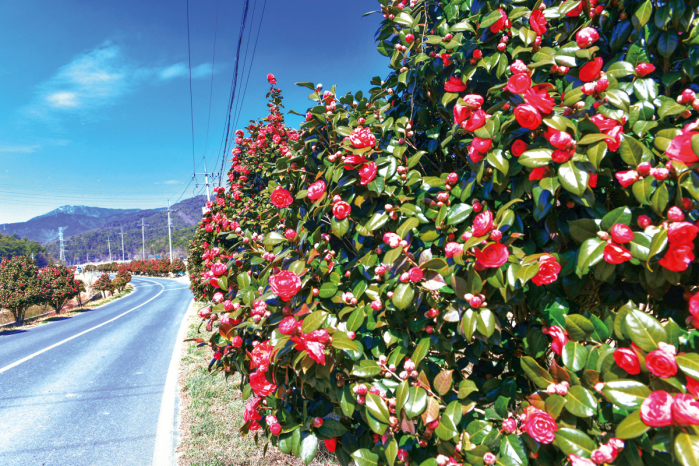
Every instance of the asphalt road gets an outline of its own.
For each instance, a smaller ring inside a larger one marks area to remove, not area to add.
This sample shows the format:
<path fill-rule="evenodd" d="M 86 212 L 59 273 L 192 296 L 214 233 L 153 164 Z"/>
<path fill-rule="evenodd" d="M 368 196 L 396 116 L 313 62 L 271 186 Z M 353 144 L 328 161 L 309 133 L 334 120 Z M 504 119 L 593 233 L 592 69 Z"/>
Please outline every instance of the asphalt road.
<path fill-rule="evenodd" d="M 136 289 L 129 295 L 114 302 L 69 318 L 14 333 L 0 334 L 0 465 L 93 466 L 103 465 L 146 466 L 152 463 L 159 417 L 167 373 L 180 325 L 192 297 L 187 284 L 176 280 L 134 277 L 133 282 Z M 75 336 L 75 338 L 28 359 L 39 351 Z M 144 306 L 132 309 L 149 300 Z"/>

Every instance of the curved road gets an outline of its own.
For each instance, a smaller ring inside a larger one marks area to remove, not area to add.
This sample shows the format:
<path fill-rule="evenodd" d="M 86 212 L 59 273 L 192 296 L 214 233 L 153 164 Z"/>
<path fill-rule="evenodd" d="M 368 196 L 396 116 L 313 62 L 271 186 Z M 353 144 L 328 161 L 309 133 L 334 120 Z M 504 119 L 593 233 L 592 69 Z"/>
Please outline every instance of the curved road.
<path fill-rule="evenodd" d="M 192 298 L 187 283 L 175 280 L 133 277 L 135 289 L 131 294 L 114 302 L 69 318 L 25 330 L 0 334 L 0 465 L 92 466 L 103 465 L 150 465 L 153 461 L 156 435 L 166 379 L 181 322 Z"/>

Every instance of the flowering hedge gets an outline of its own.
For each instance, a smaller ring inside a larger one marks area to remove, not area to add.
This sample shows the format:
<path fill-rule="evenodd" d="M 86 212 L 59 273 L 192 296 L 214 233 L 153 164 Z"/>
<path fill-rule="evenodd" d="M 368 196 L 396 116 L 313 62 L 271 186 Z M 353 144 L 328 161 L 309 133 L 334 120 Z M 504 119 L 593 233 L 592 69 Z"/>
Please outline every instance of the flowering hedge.
<path fill-rule="evenodd" d="M 479 0 L 380 2 L 384 20 L 377 35 L 379 52 L 390 57 L 390 75 L 373 79 L 369 92 L 343 95 L 306 82 L 313 105 L 299 131 L 284 126 L 281 95 L 272 76 L 268 117 L 237 132 L 228 189 L 219 188 L 193 244 L 189 264 L 194 294 L 212 305 L 199 312 L 212 336 L 196 341 L 212 350 L 211 370 L 242 373 L 246 407 L 242 432 L 262 432 L 281 451 L 312 461 L 321 439 L 342 464 L 490 465 L 563 464 L 699 464 L 699 357 L 696 347 L 699 312 L 695 258 L 699 196 L 698 69 L 697 1 L 524 1 L 495 5 Z"/>
<path fill-rule="evenodd" d="M 40 300 L 48 305 L 59 314 L 68 301 L 76 297 L 80 292 L 80 285 L 75 278 L 75 269 L 67 267 L 63 265 L 48 265 L 39 270 L 38 274 L 40 282 L 41 292 Z"/>
<path fill-rule="evenodd" d="M 170 273 L 178 273 L 184 270 L 184 264 L 180 259 L 176 259 L 171 263 L 169 259 L 163 258 L 162 259 L 136 260 L 124 263 L 111 262 L 97 265 L 91 270 L 114 273 L 123 270 L 135 275 L 162 276 L 166 276 Z"/>

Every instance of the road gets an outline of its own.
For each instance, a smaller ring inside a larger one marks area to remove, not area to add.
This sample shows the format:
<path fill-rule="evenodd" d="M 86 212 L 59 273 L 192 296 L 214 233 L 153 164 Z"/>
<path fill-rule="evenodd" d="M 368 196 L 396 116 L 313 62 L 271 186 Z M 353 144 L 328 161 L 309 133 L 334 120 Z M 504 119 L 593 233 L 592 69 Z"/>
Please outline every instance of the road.
<path fill-rule="evenodd" d="M 181 323 L 192 297 L 187 284 L 176 280 L 133 277 L 134 290 L 130 295 L 96 309 L 68 318 L 14 333 L 0 334 L 0 465 L 91 466 L 106 465 L 143 466 L 152 464 L 159 418 L 167 374 Z M 37 353 L 53 345 L 57 345 L 42 353 Z"/>

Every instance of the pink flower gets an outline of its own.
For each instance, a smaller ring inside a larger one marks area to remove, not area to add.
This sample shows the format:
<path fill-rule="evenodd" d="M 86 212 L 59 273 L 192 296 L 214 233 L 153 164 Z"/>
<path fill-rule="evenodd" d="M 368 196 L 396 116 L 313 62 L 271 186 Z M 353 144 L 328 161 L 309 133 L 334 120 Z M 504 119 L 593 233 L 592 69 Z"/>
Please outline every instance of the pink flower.
<path fill-rule="evenodd" d="M 423 279 L 423 272 L 421 268 L 419 267 L 413 267 L 409 270 L 408 274 L 410 279 L 413 283 L 416 283 Z"/>
<path fill-rule="evenodd" d="M 561 266 L 557 261 L 555 257 L 551 255 L 545 254 L 539 258 L 538 262 L 539 264 L 539 270 L 535 276 L 530 280 L 538 286 L 547 285 L 556 281 L 561 270 Z"/>
<path fill-rule="evenodd" d="M 301 287 L 301 282 L 298 276 L 294 272 L 285 270 L 273 275 L 269 279 L 269 283 L 273 293 L 281 298 L 285 301 L 288 301 L 300 291 Z"/>
<path fill-rule="evenodd" d="M 610 231 L 611 237 L 614 242 L 621 244 L 629 242 L 633 240 L 635 236 L 634 232 L 627 225 L 621 224 L 614 224 Z"/>
<path fill-rule="evenodd" d="M 621 264 L 632 259 L 631 253 L 624 247 L 618 244 L 614 243 L 608 243 L 604 249 L 604 260 L 608 263 L 616 265 Z"/>
<path fill-rule="evenodd" d="M 376 138 L 373 134 L 369 128 L 364 128 L 360 126 L 355 129 L 349 137 L 350 142 L 355 149 L 358 149 L 368 147 L 373 147 L 376 143 Z"/>
<path fill-rule="evenodd" d="M 531 406 L 527 408 L 526 419 L 522 425 L 522 430 L 529 434 L 533 439 L 543 444 L 549 444 L 553 442 L 555 438 L 555 432 L 559 429 L 554 419 L 547 413 Z"/>
<path fill-rule="evenodd" d="M 670 243 L 668 249 L 663 257 L 659 262 L 661 266 L 669 270 L 677 272 L 682 272 L 686 270 L 691 262 L 695 260 L 694 249 L 694 244 L 690 243 L 686 244 Z"/>
<path fill-rule="evenodd" d="M 692 395 L 686 394 L 676 394 L 672 406 L 672 415 L 674 423 L 681 426 L 695 425 L 699 425 L 699 402 Z"/>
<path fill-rule="evenodd" d="M 628 187 L 634 184 L 639 178 L 638 173 L 634 170 L 628 170 L 626 171 L 621 171 L 616 173 L 615 176 L 622 186 L 623 187 Z"/>
<path fill-rule="evenodd" d="M 617 365 L 629 374 L 632 375 L 636 375 L 640 373 L 640 364 L 638 356 L 634 350 L 627 348 L 619 348 L 614 351 L 613 357 Z"/>
<path fill-rule="evenodd" d="M 463 250 L 463 244 L 458 243 L 454 242 L 449 242 L 445 247 L 445 253 L 447 258 L 453 257 L 455 255 L 460 254 Z"/>
<path fill-rule="evenodd" d="M 586 27 L 579 31 L 576 36 L 576 42 L 579 48 L 585 48 L 589 47 L 596 42 L 599 38 L 599 34 L 596 29 L 590 27 Z"/>
<path fill-rule="evenodd" d="M 643 402 L 640 411 L 640 416 L 643 423 L 651 427 L 662 427 L 672 425 L 672 411 L 673 397 L 667 392 L 661 390 L 652 392 Z"/>
<path fill-rule="evenodd" d="M 284 208 L 289 206 L 293 202 L 293 198 L 288 190 L 285 189 L 280 186 L 277 186 L 272 193 L 270 197 L 270 202 L 274 205 L 279 208 Z"/>
<path fill-rule="evenodd" d="M 320 199 L 324 194 L 326 189 L 326 185 L 324 181 L 320 180 L 311 184 L 308 189 L 308 198 L 314 201 Z"/>
<path fill-rule="evenodd" d="M 377 173 L 377 167 L 374 162 L 370 162 L 365 164 L 360 168 L 358 172 L 360 176 L 360 184 L 365 185 L 369 184 L 375 177 Z"/>
<path fill-rule="evenodd" d="M 562 355 L 563 348 L 569 340 L 568 335 L 562 328 L 556 325 L 547 328 L 546 327 L 542 328 L 542 333 L 549 335 L 553 339 L 551 347 L 554 353 L 558 355 Z"/>
<path fill-rule="evenodd" d="M 640 77 L 644 77 L 649 74 L 655 71 L 655 67 L 653 64 L 647 63 L 638 63 L 640 64 L 636 65 L 635 70 L 636 74 Z"/>
<path fill-rule="evenodd" d="M 568 458 L 571 462 L 571 466 L 596 466 L 596 464 L 591 460 L 587 458 L 581 457 L 577 455 L 573 454 L 569 454 Z"/>
<path fill-rule="evenodd" d="M 658 349 L 651 352 L 645 358 L 646 365 L 649 371 L 655 375 L 662 378 L 668 378 L 674 376 L 677 372 L 678 368 L 673 350 L 667 348 L 668 344 L 664 349 Z"/>
<path fill-rule="evenodd" d="M 343 201 L 338 201 L 340 202 L 335 203 L 332 210 L 335 217 L 339 220 L 341 220 L 348 217 L 351 211 L 351 206 L 347 202 Z"/>
<path fill-rule="evenodd" d="M 445 91 L 451 93 L 458 93 L 467 90 L 467 84 L 463 83 L 461 79 L 455 76 L 451 76 L 447 82 L 445 82 L 444 87 Z"/>

